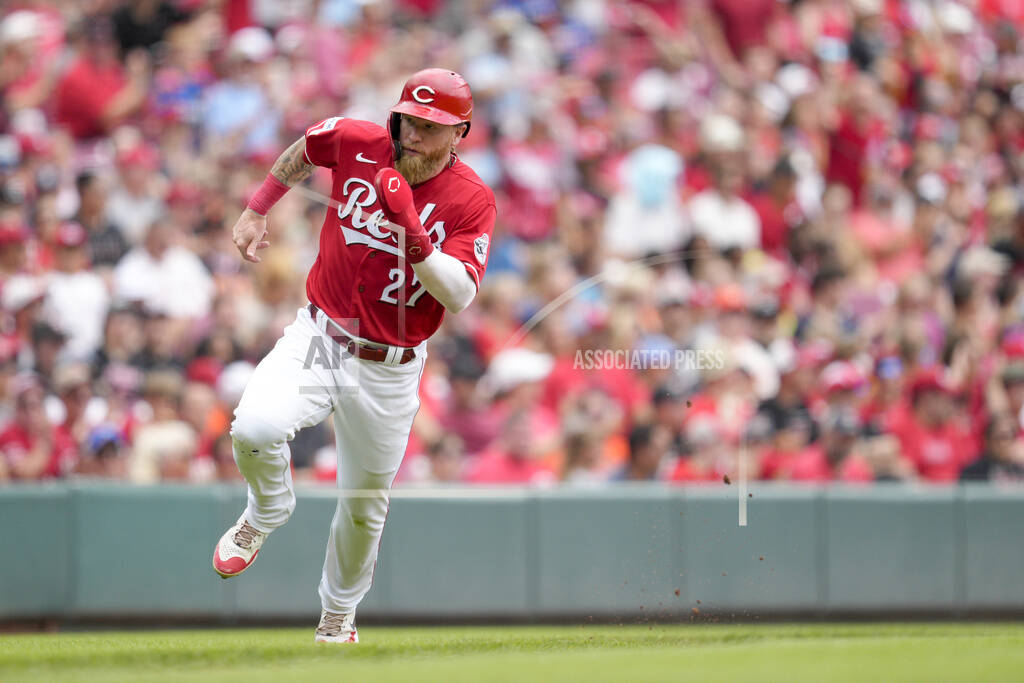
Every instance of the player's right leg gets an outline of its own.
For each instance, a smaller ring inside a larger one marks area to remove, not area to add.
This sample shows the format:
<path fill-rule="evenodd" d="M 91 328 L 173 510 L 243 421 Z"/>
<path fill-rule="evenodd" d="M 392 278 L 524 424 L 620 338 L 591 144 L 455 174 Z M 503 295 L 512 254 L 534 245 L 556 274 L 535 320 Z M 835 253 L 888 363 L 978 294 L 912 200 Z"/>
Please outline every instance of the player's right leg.
<path fill-rule="evenodd" d="M 288 443 L 299 429 L 320 423 L 332 412 L 335 380 L 329 357 L 318 352 L 334 342 L 323 336 L 305 309 L 300 309 L 297 319 L 287 327 L 272 351 L 258 364 L 244 391 L 231 426 L 234 457 L 241 473 L 249 484 L 246 509 L 235 524 L 225 532 L 215 548 L 213 562 L 214 570 L 224 578 L 238 575 L 252 564 L 268 534 L 286 522 L 294 509 L 295 503 Z"/>

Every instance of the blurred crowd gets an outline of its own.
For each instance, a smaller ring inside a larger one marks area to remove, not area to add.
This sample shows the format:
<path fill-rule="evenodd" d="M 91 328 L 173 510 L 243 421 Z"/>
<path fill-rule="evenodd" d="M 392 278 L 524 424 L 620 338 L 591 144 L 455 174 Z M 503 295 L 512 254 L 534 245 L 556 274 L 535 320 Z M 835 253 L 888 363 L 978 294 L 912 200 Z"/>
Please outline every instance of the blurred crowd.
<path fill-rule="evenodd" d="M 326 206 L 293 190 L 271 212 L 271 245 L 258 265 L 243 263 L 231 241 L 231 225 L 280 152 L 318 120 L 339 114 L 383 123 L 407 76 L 426 66 L 447 66 L 465 75 L 475 95 L 474 125 L 459 154 L 494 189 L 500 206 L 487 275 L 475 303 L 433 337 L 400 486 L 451 482 L 598 485 L 613 481 L 726 482 L 741 471 L 763 479 L 822 482 L 1024 480 L 1024 4 L 997 0 L 336 0 L 12 0 L 0 15 L 0 482 L 82 476 L 139 482 L 238 480 L 227 426 L 248 376 L 301 306 Z M 330 422 L 301 432 L 291 446 L 296 479 L 334 483 L 336 466 Z M 329 175 L 321 169 L 308 185 L 329 195 Z"/>

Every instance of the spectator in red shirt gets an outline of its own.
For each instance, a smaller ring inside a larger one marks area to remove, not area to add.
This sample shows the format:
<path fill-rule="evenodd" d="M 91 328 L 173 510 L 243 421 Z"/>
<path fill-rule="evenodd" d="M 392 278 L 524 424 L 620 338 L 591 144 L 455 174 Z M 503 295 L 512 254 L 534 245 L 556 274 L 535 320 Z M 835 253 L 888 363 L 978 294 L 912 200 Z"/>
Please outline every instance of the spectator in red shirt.
<path fill-rule="evenodd" d="M 458 436 L 464 445 L 465 453 L 471 458 L 482 452 L 497 436 L 501 428 L 501 414 L 492 404 L 482 399 L 478 382 L 483 373 L 479 363 L 472 357 L 462 355 L 453 358 L 449 371 L 449 379 L 450 391 L 440 411 L 439 420 L 445 432 Z"/>
<path fill-rule="evenodd" d="M 796 189 L 797 175 L 787 157 L 782 157 L 772 169 L 764 188 L 748 197 L 748 201 L 758 214 L 761 224 L 761 249 L 778 258 L 783 258 L 786 254 L 790 229 L 803 220 L 803 212 L 796 200 Z"/>
<path fill-rule="evenodd" d="M 15 412 L 13 420 L 0 433 L 0 460 L 4 461 L 1 467 L 11 478 L 27 480 L 60 477 L 70 472 L 77 459 L 77 447 L 67 433 L 57 429 L 49 422 L 44 409 L 44 389 L 34 375 L 24 375 L 14 380 L 18 383 L 14 390 L 15 402 Z"/>
<path fill-rule="evenodd" d="M 125 68 L 120 64 L 108 19 L 97 17 L 86 20 L 79 45 L 78 56 L 65 73 L 58 84 L 55 95 L 55 117 L 77 140 L 91 140 L 106 133 L 140 108 L 146 98 L 149 63 L 145 52 L 134 52 L 128 55 Z"/>
<path fill-rule="evenodd" d="M 898 415 L 909 411 L 904 392 L 904 370 L 899 356 L 891 355 L 880 358 L 875 365 L 875 371 L 869 397 L 862 406 L 860 415 L 867 428 L 876 433 L 882 432 L 887 424 L 894 419 L 898 419 Z"/>
<path fill-rule="evenodd" d="M 811 434 L 814 426 L 807 413 L 795 412 L 778 415 L 779 420 L 770 446 L 761 455 L 759 477 L 765 479 L 795 479 L 793 471 L 795 462 L 802 463 L 810 459 L 817 459 L 820 455 L 808 452 L 811 448 Z M 801 469 L 807 469 L 803 465 Z"/>
<path fill-rule="evenodd" d="M 557 479 L 557 473 L 542 460 L 543 453 L 539 452 L 532 432 L 528 413 L 523 412 L 508 418 L 500 436 L 493 445 L 478 457 L 471 467 L 465 480 L 472 483 L 495 484 L 527 484 L 540 485 L 554 483 Z"/>
<path fill-rule="evenodd" d="M 860 76 L 855 79 L 848 91 L 849 101 L 836 129 L 832 132 L 829 145 L 829 158 L 826 173 L 827 181 L 846 185 L 853 194 L 854 205 L 859 206 L 863 198 L 863 192 L 866 179 L 865 165 L 871 133 L 871 126 L 877 107 L 878 88 L 870 77 Z"/>
<path fill-rule="evenodd" d="M 677 458 L 668 476 L 668 480 L 674 482 L 721 482 L 724 475 L 729 474 L 734 469 L 735 459 L 735 451 L 726 439 L 716 418 L 705 415 L 688 421 L 685 434 L 685 448 L 689 451 Z"/>
<path fill-rule="evenodd" d="M 821 437 L 819 443 L 798 455 L 790 464 L 790 477 L 794 480 L 826 482 L 835 481 L 865 483 L 873 481 L 875 477 L 871 465 L 860 453 L 860 438 L 862 427 L 856 413 L 850 410 L 839 410 L 827 415 L 821 426 Z"/>
<path fill-rule="evenodd" d="M 953 397 L 937 371 L 927 369 L 917 376 L 911 384 L 910 392 L 911 412 L 901 419 L 894 420 L 889 426 L 889 431 L 899 438 L 903 454 L 916 468 L 920 478 L 933 482 L 949 482 L 957 480 L 962 468 L 976 459 L 977 453 L 968 430 L 956 418 L 956 409 Z"/>

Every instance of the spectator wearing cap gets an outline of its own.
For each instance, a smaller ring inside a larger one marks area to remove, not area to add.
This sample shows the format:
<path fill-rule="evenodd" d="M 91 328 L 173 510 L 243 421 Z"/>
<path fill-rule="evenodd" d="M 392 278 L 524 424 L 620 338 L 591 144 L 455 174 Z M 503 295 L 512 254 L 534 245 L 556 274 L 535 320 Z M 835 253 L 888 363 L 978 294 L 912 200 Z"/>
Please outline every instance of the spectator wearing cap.
<path fill-rule="evenodd" d="M 501 416 L 496 408 L 482 397 L 479 382 L 484 373 L 478 362 L 470 356 L 458 356 L 450 364 L 448 381 L 450 390 L 446 400 L 440 408 L 440 424 L 444 431 L 458 436 L 462 440 L 464 451 L 470 459 L 484 451 L 497 436 L 501 428 Z"/>
<path fill-rule="evenodd" d="M 88 257 L 86 249 L 87 233 L 80 224 L 68 221 L 60 226 L 56 235 L 55 272 L 50 275 L 44 307 L 44 315 L 50 323 L 68 335 L 68 341 L 64 352 L 69 358 L 84 361 L 90 359 L 102 343 L 104 323 L 110 303 L 108 291 L 101 277 L 88 269 Z"/>
<path fill-rule="evenodd" d="M 139 302 L 147 310 L 160 313 L 174 319 L 195 319 L 210 314 L 214 293 L 214 282 L 209 272 L 195 253 L 177 243 L 178 236 L 174 226 L 167 220 L 159 219 L 150 226 L 143 244 L 128 252 L 114 270 L 114 291 L 117 298 L 126 301 Z"/>
<path fill-rule="evenodd" d="M 951 392 L 937 369 L 926 369 L 919 372 L 912 381 L 909 388 L 911 411 L 901 419 L 893 420 L 886 428 L 899 439 L 903 456 L 913 464 L 921 478 L 930 482 L 945 482 L 956 481 L 962 468 L 975 460 L 978 455 L 977 448 L 968 430 L 956 419 L 955 406 Z"/>
<path fill-rule="evenodd" d="M 247 27 L 236 32 L 231 36 L 224 59 L 225 78 L 208 88 L 203 96 L 201 125 L 206 142 L 221 155 L 262 151 L 268 148 L 276 148 L 281 117 L 281 113 L 267 95 L 265 66 L 273 55 L 274 49 L 273 40 L 263 28 Z"/>
<path fill-rule="evenodd" d="M 688 406 L 686 422 L 705 416 L 711 416 L 716 420 L 722 436 L 733 447 L 739 443 L 746 425 L 756 412 L 757 404 L 756 394 L 753 389 L 753 378 L 731 355 L 725 353 L 718 356 L 711 355 L 704 364 L 701 375 L 702 383 L 701 390 L 693 395 Z"/>
<path fill-rule="evenodd" d="M 686 207 L 693 224 L 694 233 L 705 238 L 713 248 L 722 251 L 732 249 L 749 249 L 759 247 L 761 240 L 761 225 L 757 213 L 749 203 L 739 195 L 744 185 L 743 133 L 738 123 L 732 118 L 723 114 L 715 114 L 705 118 L 701 125 L 701 136 L 709 155 L 709 164 L 713 180 L 713 185 L 692 197 Z"/>
<path fill-rule="evenodd" d="M 73 469 L 77 458 L 77 447 L 67 434 L 55 428 L 48 419 L 44 407 L 45 390 L 35 376 L 26 374 L 16 378 L 16 387 L 14 391 L 15 409 L 14 417 L 0 432 L 0 457 L 4 462 L 3 469 L 14 479 L 28 480 L 63 477 Z"/>
<path fill-rule="evenodd" d="M 107 480 L 126 480 L 128 460 L 123 437 L 113 425 L 104 423 L 97 426 L 89 433 L 80 459 L 74 473 L 79 477 L 101 478 Z"/>
<path fill-rule="evenodd" d="M 7 14 L 0 23 L 0 93 L 6 110 L 14 112 L 19 110 L 37 107 L 45 103 L 50 96 L 56 83 L 57 72 L 54 57 L 40 49 L 45 30 L 43 12 L 30 9 L 21 9 Z"/>
<path fill-rule="evenodd" d="M 160 152 L 141 140 L 128 140 L 117 152 L 117 183 L 110 189 L 106 204 L 106 217 L 132 246 L 142 244 L 152 223 L 163 218 L 166 208 L 162 199 L 164 179 L 159 172 Z"/>
<path fill-rule="evenodd" d="M 774 432 L 784 428 L 791 419 L 809 420 L 812 424 L 811 442 L 817 440 L 817 428 L 811 417 L 811 404 L 817 393 L 817 378 L 821 365 L 831 356 L 831 346 L 821 343 L 812 343 L 799 348 L 793 347 L 787 350 L 784 358 L 780 360 L 781 374 L 779 390 L 775 395 L 761 402 L 758 408 L 758 414 L 766 417 L 770 425 L 770 431 Z"/>
<path fill-rule="evenodd" d="M 722 349 L 752 377 L 756 398 L 763 400 L 775 395 L 779 389 L 780 380 L 776 365 L 766 348 L 752 338 L 752 316 L 748 305 L 746 293 L 739 285 L 728 283 L 719 286 L 714 292 L 713 304 L 718 313 L 716 320 L 716 334 L 714 338 L 697 342 L 699 347 L 713 349 Z"/>
<path fill-rule="evenodd" d="M 1018 438 L 1018 423 L 1012 415 L 1005 413 L 997 413 L 991 419 L 986 427 L 984 448 L 980 458 L 963 468 L 960 474 L 960 481 L 990 481 L 994 482 L 1007 481 L 1024 482 L 1024 439 Z"/>
<path fill-rule="evenodd" d="M 511 421 L 525 420 L 530 439 L 530 451 L 547 460 L 548 466 L 554 468 L 558 457 L 561 434 L 558 414 L 539 400 L 543 393 L 543 383 L 550 373 L 553 366 L 553 360 L 549 355 L 525 349 L 516 348 L 503 350 L 493 358 L 480 382 L 483 395 L 491 398 L 503 424 L 502 433 L 509 432 L 505 425 Z"/>
<path fill-rule="evenodd" d="M 79 210 L 74 219 L 87 230 L 88 238 L 88 248 L 89 260 L 94 267 L 105 268 L 112 268 L 128 250 L 128 245 L 122 233 L 107 217 L 107 193 L 104 180 L 94 173 L 87 171 L 77 175 L 76 186 L 79 197 Z"/>
<path fill-rule="evenodd" d="M 859 412 L 862 399 L 862 391 L 866 384 L 867 379 L 864 373 L 855 361 L 841 359 L 833 361 L 824 367 L 820 374 L 819 381 L 824 391 L 824 397 L 827 407 L 834 410 L 844 409 Z"/>
<path fill-rule="evenodd" d="M 148 85 L 149 60 L 143 52 L 134 52 L 128 55 L 123 67 L 113 41 L 109 22 L 105 17 L 95 16 L 83 20 L 75 46 L 77 55 L 57 85 L 55 95 L 55 118 L 79 141 L 94 140 L 112 129 L 137 111 L 145 101 Z"/>
<path fill-rule="evenodd" d="M 16 275 L 7 279 L 0 294 L 0 302 L 2 302 L 4 313 L 12 318 L 11 335 L 25 345 L 30 344 L 32 327 L 39 321 L 41 309 L 46 293 L 45 287 L 39 278 L 29 275 Z"/>
<path fill-rule="evenodd" d="M 888 354 L 876 360 L 868 396 L 860 408 L 860 416 L 868 433 L 881 434 L 886 426 L 910 410 L 905 389 L 905 373 L 901 359 L 896 355 Z"/>
<path fill-rule="evenodd" d="M 686 414 L 686 407 L 684 403 L 683 394 L 675 390 L 671 385 L 662 385 L 654 390 L 651 401 L 652 408 L 651 415 L 651 423 L 663 427 L 670 432 L 673 450 L 677 453 L 682 453 L 685 449 L 683 430 Z"/>
<path fill-rule="evenodd" d="M 136 483 L 151 483 L 167 480 L 188 480 L 191 475 L 192 461 L 198 447 L 198 435 L 192 426 L 181 418 L 180 410 L 184 381 L 180 373 L 169 369 L 147 373 L 143 387 L 143 399 L 149 407 L 151 418 L 135 430 L 133 438 L 133 451 L 129 470 L 131 480 Z"/>

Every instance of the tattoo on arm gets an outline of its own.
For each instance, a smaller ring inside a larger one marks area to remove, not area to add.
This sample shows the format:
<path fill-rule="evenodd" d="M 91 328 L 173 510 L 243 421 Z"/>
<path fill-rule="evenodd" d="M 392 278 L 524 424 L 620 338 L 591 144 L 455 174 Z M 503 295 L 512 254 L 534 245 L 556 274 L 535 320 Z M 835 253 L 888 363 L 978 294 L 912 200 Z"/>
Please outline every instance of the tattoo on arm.
<path fill-rule="evenodd" d="M 273 166 L 271 170 L 272 175 L 286 185 L 290 187 L 300 183 L 311 175 L 314 167 L 307 162 L 305 156 L 305 138 L 301 137 L 282 153 Z"/>

